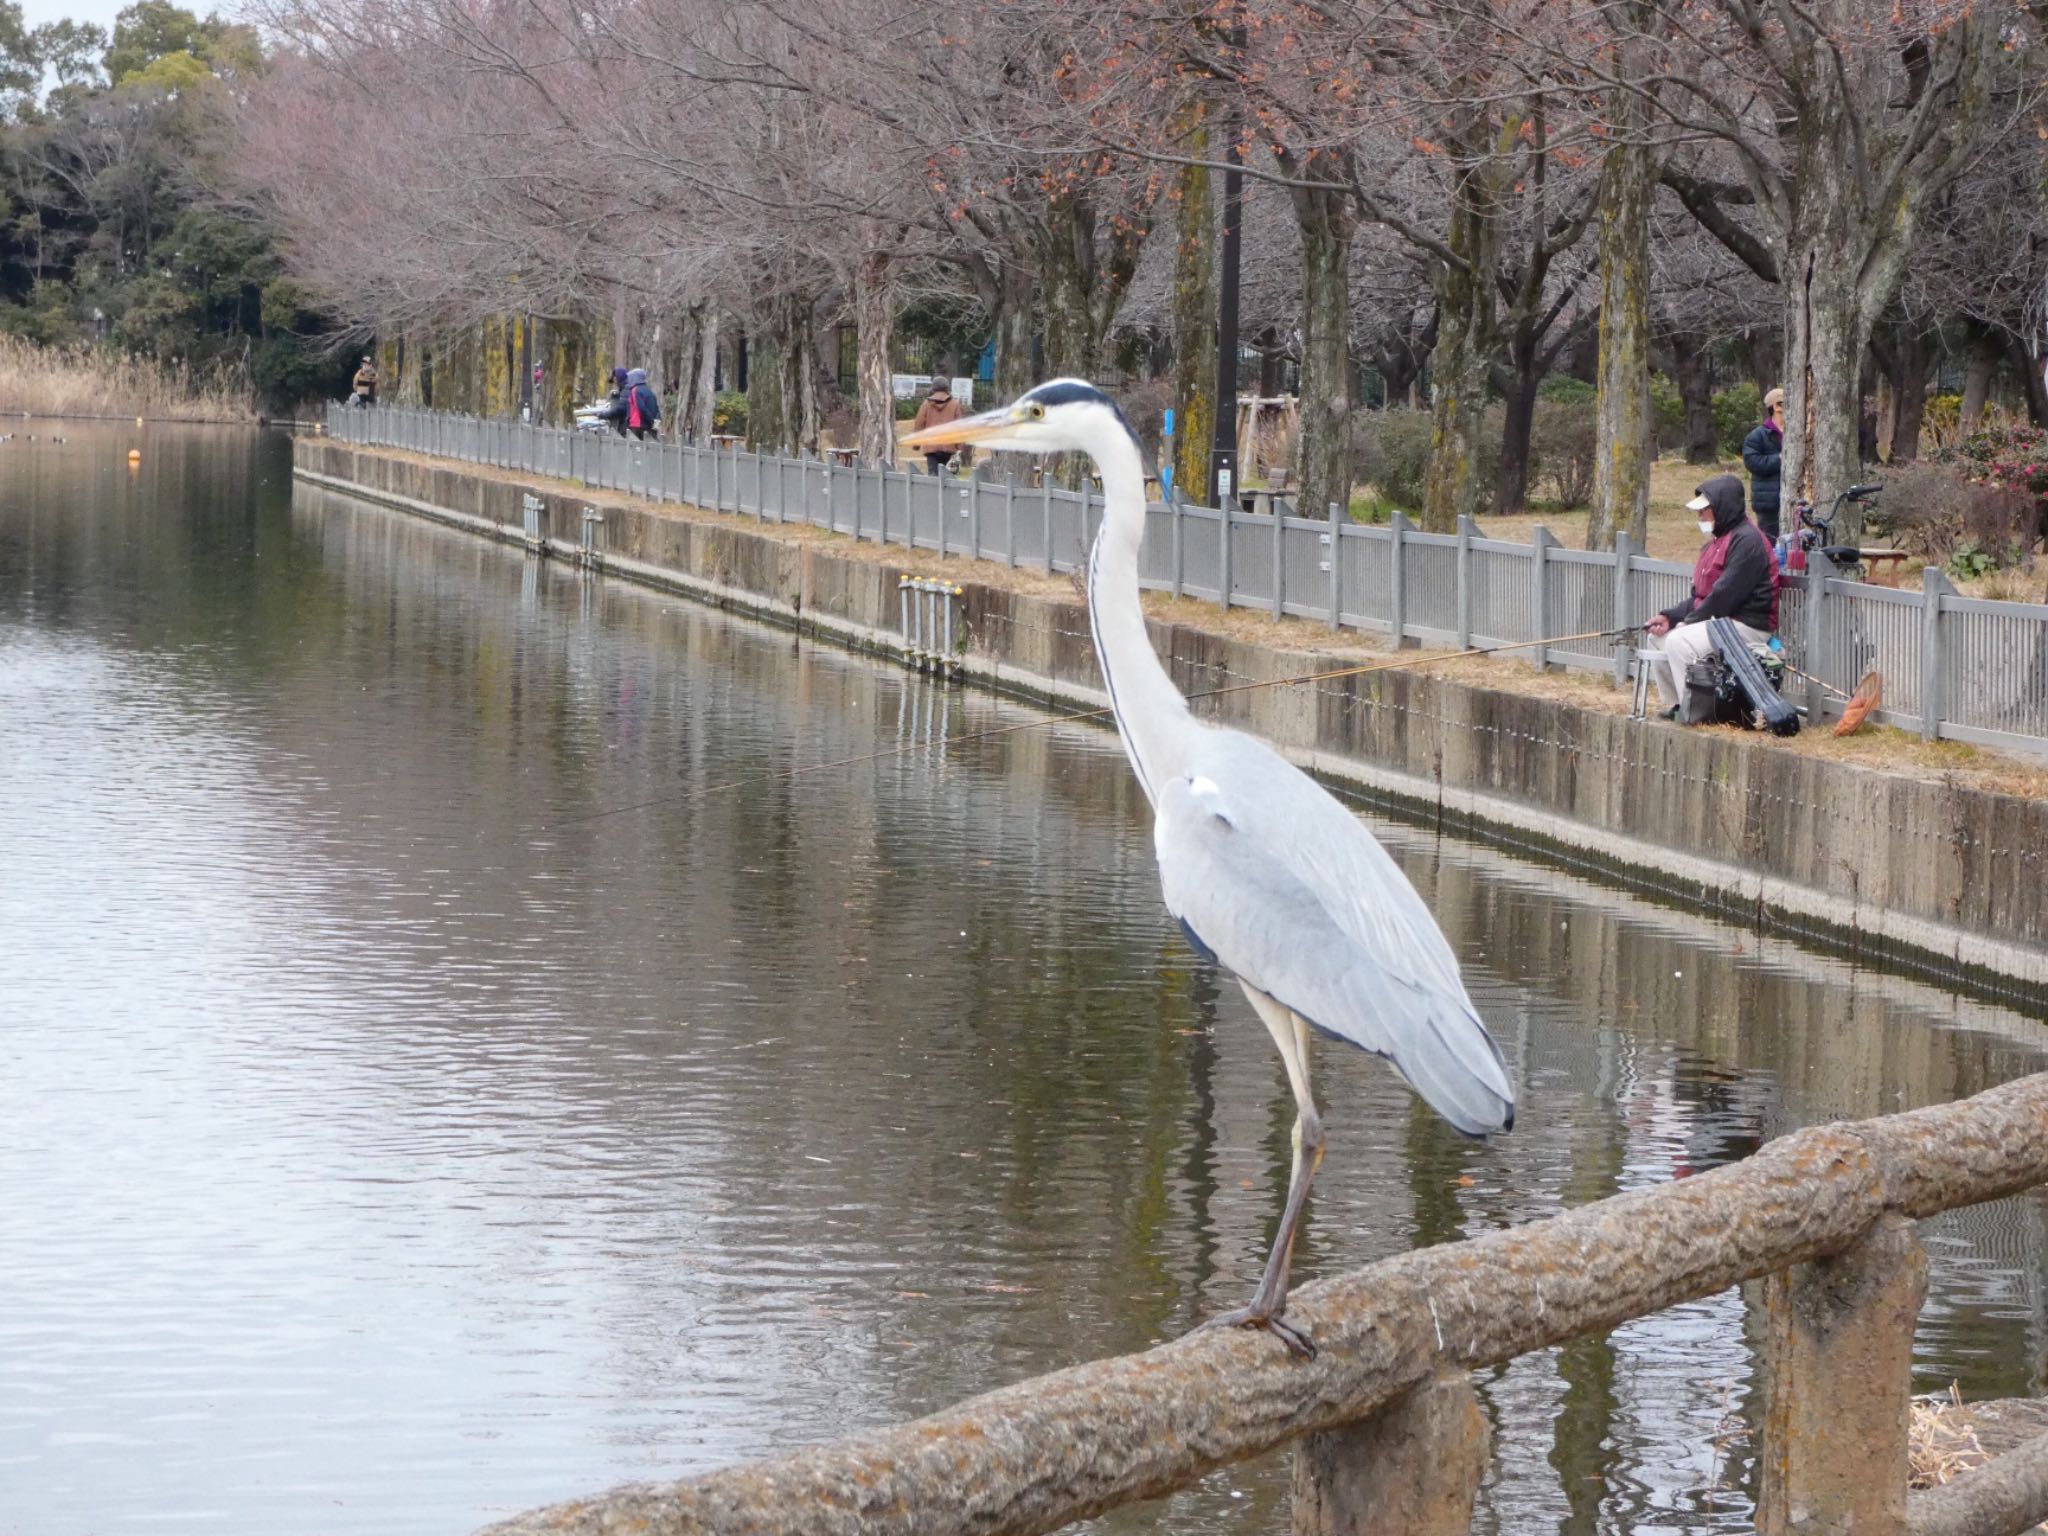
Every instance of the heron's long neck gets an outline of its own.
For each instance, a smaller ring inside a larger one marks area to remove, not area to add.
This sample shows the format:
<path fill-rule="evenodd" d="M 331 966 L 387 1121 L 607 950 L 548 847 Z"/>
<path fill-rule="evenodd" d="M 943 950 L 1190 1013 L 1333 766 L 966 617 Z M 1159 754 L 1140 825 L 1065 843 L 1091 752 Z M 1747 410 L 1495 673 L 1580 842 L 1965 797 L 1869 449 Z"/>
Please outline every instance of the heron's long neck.
<path fill-rule="evenodd" d="M 1149 641 L 1139 597 L 1138 561 L 1145 521 L 1143 471 L 1135 443 L 1121 434 L 1117 443 L 1096 455 L 1104 490 L 1105 516 L 1091 552 L 1088 579 L 1088 603 L 1096 647 L 1124 745 L 1149 799 L 1156 801 L 1156 787 L 1183 765 L 1200 730 Z"/>

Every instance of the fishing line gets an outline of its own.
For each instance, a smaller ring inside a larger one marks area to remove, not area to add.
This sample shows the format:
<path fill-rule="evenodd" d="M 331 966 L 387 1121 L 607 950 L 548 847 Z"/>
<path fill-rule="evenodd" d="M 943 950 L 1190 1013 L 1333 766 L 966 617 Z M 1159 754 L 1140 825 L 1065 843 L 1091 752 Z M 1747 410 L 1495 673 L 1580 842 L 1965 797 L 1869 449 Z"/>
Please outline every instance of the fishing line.
<path fill-rule="evenodd" d="M 1014 732 L 1106 717 L 1114 713 L 1110 707 L 1098 707 L 963 733 L 805 765 L 686 790 L 674 791 L 640 801 L 554 819 L 541 825 L 543 832 L 672 803 L 683 803 L 755 785 L 789 781 L 802 776 L 879 761 L 912 752 L 991 739 Z M 1642 628 L 1631 626 L 1473 648 L 1436 657 L 1413 658 L 1347 667 L 1287 677 L 1244 682 L 1184 695 L 1191 702 L 1259 688 L 1304 684 L 1358 676 L 1394 669 L 1410 669 L 1522 649 L 1623 636 Z"/>

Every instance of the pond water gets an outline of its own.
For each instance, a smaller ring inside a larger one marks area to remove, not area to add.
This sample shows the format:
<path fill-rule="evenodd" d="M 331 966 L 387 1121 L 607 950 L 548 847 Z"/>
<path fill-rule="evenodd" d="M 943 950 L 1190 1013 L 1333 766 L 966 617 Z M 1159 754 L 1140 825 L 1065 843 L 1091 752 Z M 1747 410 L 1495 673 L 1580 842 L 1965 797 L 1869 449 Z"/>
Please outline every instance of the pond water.
<path fill-rule="evenodd" d="M 291 492 L 287 444 L 246 432 L 152 429 L 131 473 L 126 432 L 78 427 L 62 442 L 0 441 L 0 1481 L 0 1533 L 449 1531 L 626 1479 L 681 1474 L 933 1410 L 986 1387 L 1174 1335 L 1250 1293 L 1282 1201 L 1293 1107 L 1275 1053 L 1239 993 L 1193 958 L 1160 907 L 1144 804 L 1109 732 L 1073 724 L 946 740 L 1033 719 L 1030 711 L 318 491 Z M 1370 1058 L 1318 1046 L 1329 1150 L 1295 1265 L 1298 1281 L 1718 1165 L 1795 1126 L 1949 1100 L 2043 1066 L 2042 1022 L 1390 821 L 1372 821 L 1440 915 L 1524 1091 L 1517 1131 L 1488 1148 L 1461 1143 Z M 1649 1532 L 1747 1529 L 1752 1358 L 1742 1297 L 1733 1292 L 1515 1363 L 1481 1382 L 1497 1446 L 1479 1529 Z M 2048 1205 L 2036 1194 L 1927 1223 L 1933 1284 L 1918 1343 L 1922 1386 L 1998 1395 L 2048 1387 Z M 1275 1457 L 1101 1523 L 1110 1531 L 1263 1532 L 1285 1529 L 1287 1463 Z"/>

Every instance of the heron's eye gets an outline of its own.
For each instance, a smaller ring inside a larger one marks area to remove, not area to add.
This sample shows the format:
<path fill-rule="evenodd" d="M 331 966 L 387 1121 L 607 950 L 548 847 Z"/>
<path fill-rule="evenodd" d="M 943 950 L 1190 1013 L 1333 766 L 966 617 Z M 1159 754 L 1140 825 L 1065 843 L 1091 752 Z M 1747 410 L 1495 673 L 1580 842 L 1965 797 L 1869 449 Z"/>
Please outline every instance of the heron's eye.
<path fill-rule="evenodd" d="M 1027 407 L 1027 417 L 1032 420 L 1042 420 L 1045 415 L 1045 409 L 1041 404 L 1033 403 Z"/>

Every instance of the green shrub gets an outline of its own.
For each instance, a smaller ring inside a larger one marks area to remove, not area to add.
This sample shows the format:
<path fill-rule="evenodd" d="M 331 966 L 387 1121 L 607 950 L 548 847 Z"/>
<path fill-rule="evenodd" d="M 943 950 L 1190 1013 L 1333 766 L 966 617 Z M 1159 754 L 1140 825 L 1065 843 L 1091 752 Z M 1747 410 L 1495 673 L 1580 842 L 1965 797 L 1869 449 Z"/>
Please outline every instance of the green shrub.
<path fill-rule="evenodd" d="M 920 397 L 913 396 L 908 398 L 895 398 L 894 403 L 894 414 L 897 421 L 913 420 L 922 401 Z"/>
<path fill-rule="evenodd" d="M 1654 436 L 1660 451 L 1682 446 L 1684 438 L 1686 411 L 1684 401 L 1673 381 L 1663 373 L 1653 373 L 1650 384 Z"/>
<path fill-rule="evenodd" d="M 1413 515 L 1420 510 L 1427 478 L 1433 417 L 1429 411 L 1390 410 L 1356 413 L 1352 431 L 1354 483 L 1376 487 L 1379 501 Z"/>
<path fill-rule="evenodd" d="M 1754 382 L 1744 382 L 1713 394 L 1712 401 L 1717 446 L 1724 456 L 1732 457 L 1740 454 L 1743 440 L 1762 420 L 1761 394 Z"/>
<path fill-rule="evenodd" d="M 1593 405 L 1596 399 L 1597 392 L 1594 386 L 1569 375 L 1549 375 L 1539 383 L 1537 393 L 1539 401 L 1570 405 Z"/>
<path fill-rule="evenodd" d="M 1945 563 L 1945 569 L 1950 576 L 1960 580 L 1974 580 L 2004 567 L 2003 551 L 1983 548 L 1974 541 L 1966 541 L 1958 547 Z"/>
<path fill-rule="evenodd" d="M 1533 417 L 1530 447 L 1529 480 L 1532 489 L 1543 489 L 1563 509 L 1570 510 L 1585 506 L 1591 501 L 1596 460 L 1597 414 L 1591 398 L 1574 401 L 1538 400 Z M 1500 427 L 1489 412 L 1489 421 L 1496 432 Z"/>
<path fill-rule="evenodd" d="M 739 391 L 721 391 L 715 397 L 713 413 L 713 429 L 715 433 L 745 436 L 748 429 L 748 395 Z"/>

